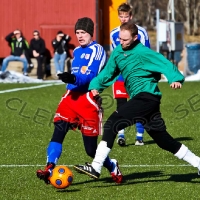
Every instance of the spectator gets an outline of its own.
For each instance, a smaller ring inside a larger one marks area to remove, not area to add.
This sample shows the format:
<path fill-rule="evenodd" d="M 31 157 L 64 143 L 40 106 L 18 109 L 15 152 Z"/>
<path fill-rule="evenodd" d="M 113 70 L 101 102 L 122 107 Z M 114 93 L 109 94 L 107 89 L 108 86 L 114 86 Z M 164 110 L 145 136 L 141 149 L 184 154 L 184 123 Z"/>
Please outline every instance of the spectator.
<path fill-rule="evenodd" d="M 44 64 L 45 54 L 46 49 L 45 47 L 45 43 L 44 38 L 43 40 L 40 36 L 40 34 L 38 30 L 34 30 L 33 33 L 33 37 L 35 37 L 31 39 L 30 44 L 30 55 L 31 57 L 36 59 L 37 61 L 37 78 L 39 79 L 43 79 L 44 75 L 43 62 Z M 30 66 L 31 68 L 31 65 Z M 33 66 L 32 67 L 33 69 Z"/>
<path fill-rule="evenodd" d="M 54 60 L 56 72 L 58 74 L 64 72 L 65 61 L 68 55 L 67 54 L 68 47 L 68 43 L 70 39 L 70 36 L 66 34 L 65 35 L 62 31 L 58 31 L 58 32 L 55 39 L 52 41 L 52 45 L 54 49 Z"/>
<path fill-rule="evenodd" d="M 28 64 L 25 54 L 26 56 L 27 50 L 28 52 L 29 47 L 28 43 L 19 29 L 17 29 L 12 32 L 6 36 L 5 40 L 6 40 L 11 48 L 11 55 L 7 57 L 3 60 L 1 71 L 3 72 L 6 71 L 8 65 L 10 61 L 21 61 L 23 64 L 23 73 L 26 77 L 28 74 L 27 70 Z"/>

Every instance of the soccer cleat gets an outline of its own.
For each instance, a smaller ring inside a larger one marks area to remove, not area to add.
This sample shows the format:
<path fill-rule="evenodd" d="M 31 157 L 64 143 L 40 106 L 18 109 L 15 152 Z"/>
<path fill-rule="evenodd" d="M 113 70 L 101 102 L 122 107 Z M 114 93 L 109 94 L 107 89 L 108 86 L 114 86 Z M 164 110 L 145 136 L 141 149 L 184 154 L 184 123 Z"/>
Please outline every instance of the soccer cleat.
<path fill-rule="evenodd" d="M 100 177 L 100 173 L 96 172 L 94 168 L 93 168 L 91 164 L 87 163 L 85 164 L 87 165 L 74 165 L 74 167 L 77 172 L 86 174 L 92 178 L 97 179 Z"/>
<path fill-rule="evenodd" d="M 140 146 L 144 145 L 144 144 L 143 140 L 136 140 L 135 144 L 136 146 Z"/>
<path fill-rule="evenodd" d="M 117 144 L 121 146 L 125 146 L 126 145 L 126 141 L 124 137 L 118 137 L 117 142 Z"/>
<path fill-rule="evenodd" d="M 119 168 L 118 163 L 116 159 L 111 159 L 111 161 L 113 164 L 113 168 L 110 174 L 113 180 L 117 183 L 121 183 L 123 178 L 123 176 Z"/>
<path fill-rule="evenodd" d="M 37 170 L 36 174 L 39 179 L 44 180 L 45 183 L 48 184 L 50 183 L 49 178 L 51 171 L 55 166 L 55 164 L 53 163 L 48 163 L 46 167 L 45 166 L 45 170 Z"/>

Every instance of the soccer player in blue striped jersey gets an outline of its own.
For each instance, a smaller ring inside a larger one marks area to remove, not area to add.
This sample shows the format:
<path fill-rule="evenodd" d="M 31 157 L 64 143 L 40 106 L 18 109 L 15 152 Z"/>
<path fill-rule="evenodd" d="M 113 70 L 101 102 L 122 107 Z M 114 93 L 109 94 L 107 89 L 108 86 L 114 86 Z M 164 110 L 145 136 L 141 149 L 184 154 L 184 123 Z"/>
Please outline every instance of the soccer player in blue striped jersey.
<path fill-rule="evenodd" d="M 102 119 L 101 98 L 94 98 L 93 94 L 88 89 L 91 80 L 98 75 L 98 74 L 104 66 L 106 61 L 106 53 L 102 46 L 92 39 L 94 30 L 94 22 L 89 18 L 85 17 L 78 20 L 75 26 L 75 33 L 80 46 L 74 49 L 71 73 L 65 72 L 57 75 L 65 83 L 67 83 L 66 92 L 62 97 L 55 114 L 54 119 L 54 132 L 47 148 L 47 163 L 44 170 L 36 170 L 37 177 L 45 181 L 45 183 L 49 184 L 49 177 L 53 169 L 57 163 L 62 153 L 62 144 L 69 129 L 75 130 L 77 127 L 81 132 L 86 154 L 92 158 L 95 156 L 97 145 L 98 135 L 101 135 Z M 120 183 L 122 180 L 122 175 L 119 169 L 117 160 L 107 157 L 104 163 L 105 168 L 107 168 L 112 178 L 116 183 Z M 76 169 L 83 165 L 79 165 L 73 167 Z M 86 167 L 87 168 L 91 165 L 87 162 Z M 70 156 L 69 152 L 68 156 Z"/>
<path fill-rule="evenodd" d="M 127 102 L 127 98 L 129 98 L 129 95 L 128 95 L 124 86 L 124 80 L 122 76 L 120 75 L 118 79 L 113 85 L 113 95 L 116 100 L 117 104 L 117 110 L 125 103 Z M 129 3 L 122 3 L 118 8 L 118 16 L 121 23 L 122 24 L 132 20 L 132 9 Z M 150 43 L 147 31 L 142 27 L 137 25 L 138 29 L 138 40 L 144 45 L 150 48 Z M 136 125 L 136 132 L 137 130 L 135 145 L 139 146 L 144 145 L 143 139 L 144 129 L 143 125 L 139 122 L 137 122 Z M 110 37 L 112 44 L 112 48 L 115 49 L 120 43 L 119 35 L 120 27 L 121 26 L 118 26 L 110 32 Z M 119 131 L 118 135 L 117 142 L 120 146 L 124 146 L 126 144 L 125 141 L 124 129 Z"/>

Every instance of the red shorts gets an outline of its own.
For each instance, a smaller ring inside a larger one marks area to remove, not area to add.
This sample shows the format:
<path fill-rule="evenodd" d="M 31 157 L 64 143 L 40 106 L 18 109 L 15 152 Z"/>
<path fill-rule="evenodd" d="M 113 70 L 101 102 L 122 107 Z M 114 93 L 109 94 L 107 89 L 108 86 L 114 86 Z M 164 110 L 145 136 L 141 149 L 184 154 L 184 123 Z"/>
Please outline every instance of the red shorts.
<path fill-rule="evenodd" d="M 99 108 L 95 101 L 91 92 L 83 93 L 70 91 L 68 90 L 62 97 L 55 114 L 54 118 L 54 122 L 62 120 L 69 122 L 73 124 L 74 130 L 78 127 L 84 135 L 89 136 L 93 136 L 102 135 L 102 114 L 103 113 L 99 112 Z"/>
<path fill-rule="evenodd" d="M 113 97 L 116 98 L 129 98 L 129 96 L 126 91 L 124 84 L 124 82 L 122 81 L 116 81 L 113 85 Z"/>

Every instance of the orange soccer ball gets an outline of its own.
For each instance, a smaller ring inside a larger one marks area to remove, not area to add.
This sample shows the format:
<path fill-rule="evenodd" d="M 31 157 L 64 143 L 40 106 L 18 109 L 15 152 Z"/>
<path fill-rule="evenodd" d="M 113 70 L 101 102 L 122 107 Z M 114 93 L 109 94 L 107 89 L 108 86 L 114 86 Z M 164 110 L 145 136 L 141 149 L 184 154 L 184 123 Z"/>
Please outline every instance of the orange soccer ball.
<path fill-rule="evenodd" d="M 49 178 L 51 185 L 52 185 L 56 188 L 58 189 L 62 189 L 66 188 L 70 186 L 73 180 L 73 174 L 72 172 L 68 167 L 64 166 L 56 166 L 52 171 L 50 175 L 50 178 Z"/>

